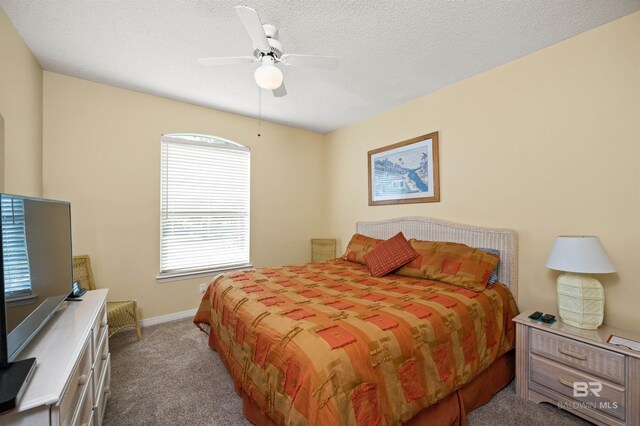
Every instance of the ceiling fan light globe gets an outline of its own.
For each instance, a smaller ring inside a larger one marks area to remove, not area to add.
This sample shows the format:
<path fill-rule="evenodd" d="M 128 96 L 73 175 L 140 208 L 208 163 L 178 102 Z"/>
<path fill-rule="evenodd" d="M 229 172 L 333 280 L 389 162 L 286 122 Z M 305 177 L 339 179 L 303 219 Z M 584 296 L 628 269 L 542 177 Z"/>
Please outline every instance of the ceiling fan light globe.
<path fill-rule="evenodd" d="M 258 86 L 266 90 L 274 90 L 278 88 L 282 85 L 283 79 L 283 75 L 282 71 L 278 68 L 271 64 L 264 64 L 256 69 L 254 76 L 256 82 Z"/>

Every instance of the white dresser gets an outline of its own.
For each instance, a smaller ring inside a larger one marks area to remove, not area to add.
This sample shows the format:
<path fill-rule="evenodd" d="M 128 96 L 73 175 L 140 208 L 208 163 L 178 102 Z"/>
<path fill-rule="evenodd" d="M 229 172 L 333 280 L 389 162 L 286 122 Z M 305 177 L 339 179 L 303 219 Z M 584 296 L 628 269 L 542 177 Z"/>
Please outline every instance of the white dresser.
<path fill-rule="evenodd" d="M 108 290 L 103 289 L 88 292 L 81 297 L 82 302 L 65 302 L 59 310 L 20 354 L 19 359 L 35 357 L 37 361 L 37 368 L 17 409 L 10 413 L 0 416 L 0 425 L 79 425 L 101 425 L 109 393 L 110 379 L 110 360 L 106 311 L 106 297 Z"/>

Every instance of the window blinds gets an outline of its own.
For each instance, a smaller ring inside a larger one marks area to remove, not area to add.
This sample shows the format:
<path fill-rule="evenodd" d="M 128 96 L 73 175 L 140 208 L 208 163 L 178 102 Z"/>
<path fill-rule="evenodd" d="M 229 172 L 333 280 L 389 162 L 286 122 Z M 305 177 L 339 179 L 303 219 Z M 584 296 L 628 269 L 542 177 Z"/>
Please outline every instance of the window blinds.
<path fill-rule="evenodd" d="M 161 138 L 161 266 L 160 275 L 165 275 L 249 266 L 249 199 L 250 153 L 248 148 L 223 139 L 188 135 L 172 135 Z"/>
<path fill-rule="evenodd" d="M 31 294 L 31 280 L 27 247 L 25 220 L 24 201 L 16 199 L 10 196 L 2 195 L 0 204 L 1 216 L 3 261 L 4 275 L 4 291 L 7 298 L 17 297 Z"/>

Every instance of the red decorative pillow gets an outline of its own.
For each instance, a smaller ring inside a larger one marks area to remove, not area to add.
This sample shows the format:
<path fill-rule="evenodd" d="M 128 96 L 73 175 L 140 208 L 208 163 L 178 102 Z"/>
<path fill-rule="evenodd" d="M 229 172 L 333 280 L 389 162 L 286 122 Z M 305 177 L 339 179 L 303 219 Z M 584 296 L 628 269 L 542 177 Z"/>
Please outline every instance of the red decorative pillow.
<path fill-rule="evenodd" d="M 371 251 L 364 255 L 364 261 L 371 271 L 371 275 L 378 277 L 384 276 L 390 272 L 395 270 L 406 264 L 416 258 L 419 254 L 414 250 L 401 232 L 386 241 L 379 242 Z"/>

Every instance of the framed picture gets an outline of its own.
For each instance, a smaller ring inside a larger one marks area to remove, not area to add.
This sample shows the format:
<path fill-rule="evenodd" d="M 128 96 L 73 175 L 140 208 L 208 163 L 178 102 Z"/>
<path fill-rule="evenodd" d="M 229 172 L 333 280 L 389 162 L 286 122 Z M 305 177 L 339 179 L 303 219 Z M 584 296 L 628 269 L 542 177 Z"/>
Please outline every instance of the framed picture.
<path fill-rule="evenodd" d="M 379 205 L 436 202 L 440 202 L 439 185 L 438 132 L 434 132 L 368 152 L 369 198 L 369 205 Z"/>

